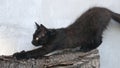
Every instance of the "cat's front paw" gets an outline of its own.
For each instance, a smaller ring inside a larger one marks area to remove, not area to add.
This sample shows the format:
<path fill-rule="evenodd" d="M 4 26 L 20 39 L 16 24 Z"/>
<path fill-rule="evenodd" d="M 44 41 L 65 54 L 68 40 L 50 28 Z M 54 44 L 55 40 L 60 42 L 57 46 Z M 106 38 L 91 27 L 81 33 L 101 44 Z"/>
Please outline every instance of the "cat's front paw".
<path fill-rule="evenodd" d="M 28 59 L 27 56 L 26 52 L 25 51 L 21 51 L 21 52 L 14 53 L 13 56 L 14 57 L 18 60 L 27 59 Z"/>

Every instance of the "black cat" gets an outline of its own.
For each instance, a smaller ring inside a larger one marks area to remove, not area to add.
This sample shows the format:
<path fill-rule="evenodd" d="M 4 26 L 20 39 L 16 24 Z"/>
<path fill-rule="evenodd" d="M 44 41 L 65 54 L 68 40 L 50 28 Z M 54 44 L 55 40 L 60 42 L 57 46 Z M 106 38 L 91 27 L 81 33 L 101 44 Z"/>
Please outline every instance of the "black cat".
<path fill-rule="evenodd" d="M 105 8 L 97 7 L 93 7 L 95 8 L 92 8 L 88 10 L 81 16 L 72 24 L 66 28 L 56 29 L 48 29 L 44 26 L 41 24 L 42 25 L 38 25 L 36 22 L 37 29 L 34 34 L 33 37 L 32 44 L 36 46 L 42 45 L 42 47 L 34 50 L 28 51 L 23 51 L 19 53 L 14 53 L 16 54 L 12 55 L 18 59 L 23 59 L 36 58 L 43 57 L 44 55 L 53 51 L 67 48 L 71 48 L 80 47 L 80 51 L 86 52 L 96 48 L 102 43 L 102 34 L 104 30 L 105 30 L 111 19 L 111 18 L 120 23 L 120 14 L 115 13 Z"/>

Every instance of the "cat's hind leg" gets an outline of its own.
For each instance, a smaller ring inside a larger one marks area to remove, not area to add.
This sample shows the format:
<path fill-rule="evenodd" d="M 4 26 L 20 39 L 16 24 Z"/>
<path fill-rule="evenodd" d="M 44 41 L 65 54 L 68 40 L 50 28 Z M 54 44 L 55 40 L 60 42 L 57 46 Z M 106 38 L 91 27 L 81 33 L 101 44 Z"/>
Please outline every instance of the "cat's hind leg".
<path fill-rule="evenodd" d="M 90 41 L 86 42 L 85 42 L 81 45 L 80 50 L 82 52 L 87 52 L 97 48 L 98 47 L 99 47 L 102 42 L 102 37 L 97 37 L 99 38 L 96 38 Z"/>

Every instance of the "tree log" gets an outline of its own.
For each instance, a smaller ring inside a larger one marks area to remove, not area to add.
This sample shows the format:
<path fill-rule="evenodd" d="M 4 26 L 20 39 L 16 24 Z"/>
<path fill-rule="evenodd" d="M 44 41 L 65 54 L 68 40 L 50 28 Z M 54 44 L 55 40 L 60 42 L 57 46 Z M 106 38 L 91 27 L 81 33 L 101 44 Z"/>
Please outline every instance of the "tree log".
<path fill-rule="evenodd" d="M 16 60 L 15 58 L 8 56 L 1 56 L 0 59 L 0 68 L 99 68 L 100 66 L 100 58 L 99 53 L 97 49 L 93 50 L 89 52 L 84 53 L 80 52 L 64 52 L 66 53 L 52 55 L 41 59 L 37 59 L 21 60 Z"/>

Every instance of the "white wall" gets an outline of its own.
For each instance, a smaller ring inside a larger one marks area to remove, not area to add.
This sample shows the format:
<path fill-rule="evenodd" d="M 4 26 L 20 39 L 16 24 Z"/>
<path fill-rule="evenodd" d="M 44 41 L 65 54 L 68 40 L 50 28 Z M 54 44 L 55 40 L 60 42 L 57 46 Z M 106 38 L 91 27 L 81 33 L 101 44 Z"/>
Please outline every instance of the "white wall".
<path fill-rule="evenodd" d="M 46 27 L 51 28 L 59 28 L 68 26 L 70 24 L 85 11 L 89 8 L 95 6 L 103 6 L 108 8 L 118 13 L 120 13 L 120 8 L 119 10 L 120 5 L 120 1 L 118 0 L 0 0 L 0 40 L 0 55 L 10 55 L 15 52 L 23 50 L 29 50 L 34 48 L 31 43 L 32 37 L 32 35 L 35 29 L 34 22 L 35 21 L 36 21 L 45 25 Z M 114 21 L 111 21 L 111 23 L 108 28 L 104 33 L 103 37 L 103 42 L 101 46 L 99 47 L 101 59 L 101 68 L 118 68 L 120 67 L 119 62 L 120 64 L 120 56 L 119 51 L 120 45 L 119 47 L 120 41 L 119 43 L 120 37 L 120 25 Z"/>
<path fill-rule="evenodd" d="M 35 29 L 34 28 L 34 21 L 38 21 L 36 20 L 39 19 L 41 6 L 41 1 L 37 0 L 28 0 L 30 1 L 24 0 L 0 0 L 0 30 L 1 28 L 0 33 L 0 54 L 5 54 L 9 55 L 17 51 L 20 51 L 24 49 L 25 50 L 33 49 L 33 46 L 31 45 L 32 35 Z"/>

